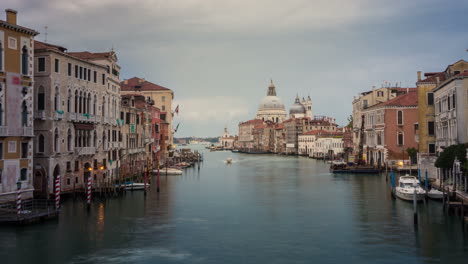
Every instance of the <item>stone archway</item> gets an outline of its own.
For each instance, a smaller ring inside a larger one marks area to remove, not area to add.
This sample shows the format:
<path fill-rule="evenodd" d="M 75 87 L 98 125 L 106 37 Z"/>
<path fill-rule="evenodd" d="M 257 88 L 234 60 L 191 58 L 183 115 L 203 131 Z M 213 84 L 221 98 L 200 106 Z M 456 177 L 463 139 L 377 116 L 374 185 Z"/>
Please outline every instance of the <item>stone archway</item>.
<path fill-rule="evenodd" d="M 34 197 L 39 198 L 46 198 L 47 194 L 47 174 L 45 170 L 42 166 L 38 165 L 35 166 L 34 173 L 33 185 L 34 187 Z"/>

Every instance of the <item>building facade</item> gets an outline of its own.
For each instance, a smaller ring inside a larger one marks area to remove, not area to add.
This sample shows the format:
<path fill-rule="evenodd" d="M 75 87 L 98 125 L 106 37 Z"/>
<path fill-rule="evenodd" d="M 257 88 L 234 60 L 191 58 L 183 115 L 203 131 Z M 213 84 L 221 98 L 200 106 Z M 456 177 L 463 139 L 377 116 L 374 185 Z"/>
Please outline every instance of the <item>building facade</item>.
<path fill-rule="evenodd" d="M 160 109 L 160 116 L 162 120 L 166 123 L 168 127 L 167 132 L 167 138 L 163 145 L 170 146 L 173 144 L 173 121 L 172 102 L 174 98 L 174 92 L 168 88 L 155 84 L 142 78 L 134 77 L 129 79 L 122 81 L 121 84 L 121 94 L 134 94 L 136 93 L 144 95 L 146 97 L 150 97 L 154 101 L 154 105 Z M 163 149 L 161 154 L 167 159 L 167 149 Z"/>
<path fill-rule="evenodd" d="M 239 124 L 238 129 L 239 133 L 238 138 L 238 149 L 241 151 L 249 152 L 254 150 L 255 147 L 254 142 L 254 134 L 253 134 L 255 126 L 260 125 L 264 123 L 261 119 L 255 119 L 247 121 L 246 121 Z"/>
<path fill-rule="evenodd" d="M 33 119 L 34 77 L 33 73 L 34 65 L 33 45 L 35 37 L 38 33 L 33 30 L 17 25 L 17 14 L 16 10 L 6 9 L 6 21 L 0 19 L 0 202 L 15 199 L 17 187 L 22 188 L 23 198 L 31 198 L 33 194 L 33 137 Z"/>
<path fill-rule="evenodd" d="M 263 98 L 259 105 L 257 113 L 256 118 L 263 121 L 269 121 L 277 123 L 283 122 L 286 118 L 286 113 L 284 105 L 278 96 L 277 98 L 276 89 L 272 81 L 269 87 L 268 86 L 267 96 Z"/>
<path fill-rule="evenodd" d="M 220 146 L 221 146 L 225 149 L 233 149 L 234 147 L 234 143 L 235 137 L 230 135 L 227 129 L 227 127 L 225 127 L 224 130 L 223 135 L 220 137 L 218 142 Z"/>
<path fill-rule="evenodd" d="M 36 66 L 34 70 L 35 80 L 34 106 L 35 140 L 34 157 L 35 169 L 34 173 L 35 187 L 38 195 L 51 195 L 54 190 L 54 181 L 59 176 L 61 180 L 61 191 L 65 192 L 84 188 L 88 178 L 92 176 L 93 184 L 97 186 L 118 178 L 119 168 L 119 152 L 122 146 L 120 139 L 120 102 L 113 78 L 118 79 L 118 75 L 110 78 L 108 65 L 118 63 L 114 53 L 85 53 L 94 58 L 89 60 L 78 55 L 83 53 L 70 53 L 63 47 L 36 41 L 34 45 Z"/>

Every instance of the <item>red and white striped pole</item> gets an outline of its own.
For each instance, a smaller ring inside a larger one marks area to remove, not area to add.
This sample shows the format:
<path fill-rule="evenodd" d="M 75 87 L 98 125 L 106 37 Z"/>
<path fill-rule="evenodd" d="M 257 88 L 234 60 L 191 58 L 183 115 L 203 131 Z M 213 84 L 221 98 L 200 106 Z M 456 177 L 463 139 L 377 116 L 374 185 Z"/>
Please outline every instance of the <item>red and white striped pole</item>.
<path fill-rule="evenodd" d="M 91 199 L 91 190 L 92 180 L 91 176 L 88 177 L 87 188 L 87 202 L 88 208 L 90 207 Z"/>
<path fill-rule="evenodd" d="M 57 176 L 56 180 L 55 181 L 55 204 L 56 210 L 59 210 L 60 206 L 60 197 L 61 185 L 61 181 L 60 176 Z"/>
<path fill-rule="evenodd" d="M 21 213 L 21 207 L 22 203 L 21 192 L 21 184 L 22 183 L 18 184 L 17 195 L 16 203 L 17 207 L 17 211 L 18 217 Z"/>

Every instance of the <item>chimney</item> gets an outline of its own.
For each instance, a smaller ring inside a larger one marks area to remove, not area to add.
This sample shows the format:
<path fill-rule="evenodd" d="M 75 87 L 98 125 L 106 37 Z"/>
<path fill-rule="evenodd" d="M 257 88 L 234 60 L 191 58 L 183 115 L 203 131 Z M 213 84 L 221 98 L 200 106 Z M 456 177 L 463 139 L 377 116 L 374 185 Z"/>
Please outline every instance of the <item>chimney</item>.
<path fill-rule="evenodd" d="M 128 85 L 128 80 L 126 80 L 128 79 L 124 80 L 124 84 L 127 85 Z"/>
<path fill-rule="evenodd" d="M 436 76 L 436 84 L 438 85 L 440 81 L 440 80 L 439 76 Z"/>
<path fill-rule="evenodd" d="M 17 25 L 17 11 L 12 9 L 7 9 L 5 10 L 6 14 L 6 17 L 7 23 L 15 25 Z"/>
<path fill-rule="evenodd" d="M 421 71 L 418 71 L 417 74 L 417 80 L 420 81 L 421 81 Z"/>

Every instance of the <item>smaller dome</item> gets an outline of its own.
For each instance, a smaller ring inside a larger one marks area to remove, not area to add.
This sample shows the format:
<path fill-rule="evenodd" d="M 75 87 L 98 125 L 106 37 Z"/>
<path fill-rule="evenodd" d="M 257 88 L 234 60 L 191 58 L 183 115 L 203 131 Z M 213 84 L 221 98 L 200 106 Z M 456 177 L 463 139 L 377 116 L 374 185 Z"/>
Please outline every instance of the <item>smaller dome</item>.
<path fill-rule="evenodd" d="M 289 113 L 292 114 L 304 114 L 306 113 L 306 109 L 304 105 L 300 103 L 300 101 L 298 97 L 297 96 L 295 102 L 291 107 Z"/>

